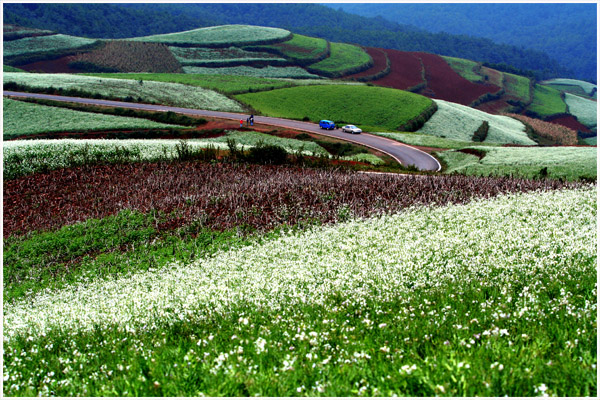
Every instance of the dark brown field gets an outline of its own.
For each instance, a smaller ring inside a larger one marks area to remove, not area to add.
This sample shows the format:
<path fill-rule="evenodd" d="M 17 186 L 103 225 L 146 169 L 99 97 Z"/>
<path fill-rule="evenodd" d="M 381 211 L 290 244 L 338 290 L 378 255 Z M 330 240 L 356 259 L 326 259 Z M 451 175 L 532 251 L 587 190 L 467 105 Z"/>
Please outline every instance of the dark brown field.
<path fill-rule="evenodd" d="M 125 209 L 137 210 L 144 213 L 154 210 L 165 212 L 166 220 L 156 227 L 160 230 L 167 230 L 197 222 L 203 226 L 215 229 L 226 229 L 238 226 L 246 226 L 261 230 L 268 230 L 283 224 L 292 225 L 303 222 L 335 223 L 347 215 L 362 217 L 399 211 L 413 205 L 430 204 L 464 203 L 475 197 L 488 197 L 507 192 L 523 192 L 547 188 L 552 189 L 577 185 L 555 181 L 500 178 L 478 178 L 459 176 L 421 176 L 361 173 L 293 167 L 283 167 L 185 162 L 90 166 L 59 170 L 44 174 L 37 174 L 4 182 L 4 237 L 23 234 L 34 230 L 41 231 L 51 230 L 91 218 L 102 218 Z"/>

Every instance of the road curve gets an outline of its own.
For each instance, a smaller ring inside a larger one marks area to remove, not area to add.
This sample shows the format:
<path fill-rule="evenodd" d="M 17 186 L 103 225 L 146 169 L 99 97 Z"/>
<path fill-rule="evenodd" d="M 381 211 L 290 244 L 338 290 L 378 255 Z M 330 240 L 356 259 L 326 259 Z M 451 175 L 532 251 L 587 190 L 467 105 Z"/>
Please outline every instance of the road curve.
<path fill-rule="evenodd" d="M 366 146 L 382 152 L 390 156 L 404 166 L 414 165 L 421 171 L 439 171 L 441 167 L 440 163 L 432 156 L 422 151 L 412 147 L 384 137 L 364 133 L 359 135 L 344 133 L 340 130 L 326 130 L 320 129 L 319 125 L 312 123 L 271 117 L 255 116 L 255 123 L 290 128 L 336 138 Z M 238 120 L 244 120 L 249 116 L 246 114 L 192 109 L 166 106 L 105 100 L 83 98 L 8 91 L 3 91 L 4 96 L 33 98 L 78 103 L 92 105 L 107 106 L 154 111 L 168 111 L 184 114 Z"/>

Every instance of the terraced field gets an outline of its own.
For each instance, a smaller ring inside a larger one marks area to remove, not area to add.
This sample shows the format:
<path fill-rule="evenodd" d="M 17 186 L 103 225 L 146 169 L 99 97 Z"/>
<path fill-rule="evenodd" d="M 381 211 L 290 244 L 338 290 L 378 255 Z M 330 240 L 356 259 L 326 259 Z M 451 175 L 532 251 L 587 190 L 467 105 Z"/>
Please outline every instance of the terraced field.
<path fill-rule="evenodd" d="M 543 81 L 542 84 L 553 87 L 558 90 L 568 92 L 573 94 L 578 95 L 588 96 L 596 98 L 597 94 L 597 85 L 589 82 L 579 80 L 571 79 L 563 79 L 554 79 Z"/>
<path fill-rule="evenodd" d="M 329 55 L 329 47 L 327 41 L 323 39 L 306 36 L 298 34 L 293 34 L 292 38 L 284 42 L 266 46 L 261 46 L 254 48 L 259 50 L 263 49 L 275 52 L 302 65 L 312 64 Z"/>
<path fill-rule="evenodd" d="M 464 78 L 474 83 L 482 83 L 483 77 L 475 71 L 479 64 L 473 61 L 459 58 L 446 56 L 443 56 L 443 59 L 449 64 L 451 68 Z"/>
<path fill-rule="evenodd" d="M 107 71 L 118 72 L 165 72 L 178 73 L 182 72 L 180 64 L 171 53 L 166 45 L 155 43 L 147 43 L 127 41 L 109 41 L 103 47 L 84 54 L 79 55 L 73 58 L 71 62 L 83 69 L 88 68 Z"/>
<path fill-rule="evenodd" d="M 569 93 L 565 93 L 565 101 L 569 109 L 569 112 L 576 117 L 579 122 L 590 128 L 593 128 L 597 126 L 597 102 L 593 100 L 584 98 Z"/>
<path fill-rule="evenodd" d="M 527 109 L 542 117 L 549 116 L 566 112 L 566 105 L 561 96 L 560 92 L 557 90 L 547 86 L 536 84 L 534 88 L 532 104 Z"/>
<path fill-rule="evenodd" d="M 170 46 L 169 48 L 179 63 L 184 66 L 215 66 L 215 67 L 263 62 L 265 63 L 286 62 L 285 58 L 265 52 L 257 52 L 247 51 L 237 47 L 221 48 L 194 48 Z"/>
<path fill-rule="evenodd" d="M 238 103 L 214 91 L 196 87 L 191 90 L 189 86 L 172 83 L 104 78 L 67 74 L 46 74 L 4 73 L 4 84 L 12 82 L 32 88 L 37 89 L 60 88 L 77 90 L 87 94 L 91 97 L 97 95 L 112 98 L 141 100 L 143 102 L 193 108 L 226 111 L 242 111 L 243 109 Z"/>
<path fill-rule="evenodd" d="M 97 39 L 90 39 L 60 34 L 53 35 L 32 37 L 28 37 L 16 40 L 9 41 L 5 41 L 3 45 L 3 55 L 5 59 L 28 54 L 64 50 L 73 50 L 78 48 L 96 43 Z"/>
<path fill-rule="evenodd" d="M 478 176 L 515 176 L 528 178 L 541 177 L 548 177 L 556 179 L 576 180 L 584 178 L 591 179 L 596 179 L 597 175 L 596 161 L 597 157 L 597 149 L 589 147 L 534 147 L 530 148 L 508 147 L 471 147 L 484 153 L 483 159 L 476 155 L 454 150 L 436 153 L 448 166 L 447 172 Z"/>
<path fill-rule="evenodd" d="M 484 141 L 488 143 L 533 145 L 537 144 L 527 136 L 524 124 L 510 117 L 494 115 L 462 105 L 441 100 L 435 100 L 438 106 L 438 110 L 425 124 L 418 132 L 432 135 L 444 138 L 466 142 L 473 141 L 473 135 L 485 120 L 489 125 L 488 133 Z"/>
<path fill-rule="evenodd" d="M 291 37 L 291 32 L 284 29 L 244 25 L 224 25 L 195 29 L 189 31 L 133 38 L 128 40 L 148 42 L 155 42 L 173 45 L 180 45 L 204 47 L 221 47 L 238 46 L 274 42 L 278 42 L 286 40 Z"/>
<path fill-rule="evenodd" d="M 308 71 L 329 77 L 340 77 L 356 73 L 369 68 L 373 65 L 373 61 L 367 52 L 358 46 L 342 43 L 330 43 L 331 51 L 330 56 L 323 60 L 309 66 Z"/>
<path fill-rule="evenodd" d="M 426 85 L 423 68 L 421 61 L 415 54 L 408 52 L 386 49 L 385 51 L 391 63 L 391 69 L 390 74 L 382 78 L 373 81 L 374 84 L 404 90 L 412 90 Z"/>
<path fill-rule="evenodd" d="M 345 123 L 352 123 L 368 131 L 377 131 L 383 128 L 390 130 L 396 130 L 399 126 L 416 117 L 431 105 L 431 100 L 416 94 L 386 88 L 365 86 L 328 85 L 326 86 L 310 86 L 281 89 L 266 92 L 242 94 L 234 97 L 239 100 L 257 110 L 263 115 L 296 119 L 306 119 L 316 122 L 322 119 L 330 119 L 340 124 Z"/>
<path fill-rule="evenodd" d="M 309 72 L 303 68 L 299 67 L 275 67 L 270 65 L 262 68 L 247 66 L 225 67 L 217 67 L 213 68 L 193 66 L 184 66 L 183 69 L 186 74 L 224 75 L 228 75 L 245 76 L 261 78 L 279 78 L 302 79 L 317 79 L 321 76 Z"/>
<path fill-rule="evenodd" d="M 178 128 L 179 126 L 154 122 L 139 118 L 132 118 L 77 111 L 17 101 L 5 98 L 3 104 L 3 139 L 8 140 L 19 136 L 53 132 L 78 132 L 95 131 L 111 129 L 145 129 L 168 128 Z"/>

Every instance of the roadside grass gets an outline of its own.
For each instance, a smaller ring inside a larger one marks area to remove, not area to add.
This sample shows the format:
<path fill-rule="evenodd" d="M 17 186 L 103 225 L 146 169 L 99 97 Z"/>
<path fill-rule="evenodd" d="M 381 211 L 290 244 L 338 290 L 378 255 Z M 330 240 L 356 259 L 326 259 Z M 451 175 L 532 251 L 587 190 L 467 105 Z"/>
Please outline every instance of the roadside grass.
<path fill-rule="evenodd" d="M 567 109 L 559 91 L 553 88 L 535 83 L 532 104 L 526 109 L 542 117 L 562 113 L 566 113 Z"/>
<path fill-rule="evenodd" d="M 3 109 L 3 138 L 6 140 L 25 135 L 54 132 L 95 131 L 113 129 L 147 129 L 170 128 L 183 128 L 183 126 L 153 122 L 146 119 L 109 115 L 72 110 L 58 107 L 53 107 L 25 102 L 4 98 Z"/>
<path fill-rule="evenodd" d="M 480 75 L 475 72 L 475 68 L 479 65 L 477 62 L 465 59 L 458 58 L 446 56 L 442 56 L 450 66 L 454 70 L 460 75 L 464 78 L 472 82 L 477 83 L 482 83 L 483 79 L 481 75 Z"/>
<path fill-rule="evenodd" d="M 575 116 L 579 122 L 590 128 L 597 127 L 597 101 L 580 97 L 566 92 L 565 99 L 569 109 L 569 113 Z"/>
<path fill-rule="evenodd" d="M 371 154 L 349 154 L 340 156 L 328 153 L 321 145 L 313 141 L 299 140 L 250 131 L 229 131 L 224 135 L 214 138 L 207 138 L 183 140 L 173 139 L 39 139 L 12 141 L 3 143 L 3 163 L 4 179 L 12 179 L 37 173 L 44 173 L 58 169 L 89 165 L 166 161 L 176 161 L 186 157 L 217 159 L 219 151 L 230 151 L 230 140 L 239 151 L 247 151 L 258 146 L 279 146 L 288 154 L 318 157 L 327 159 L 334 158 L 350 161 L 366 162 L 373 165 L 381 165 L 385 162 L 378 156 Z"/>
<path fill-rule="evenodd" d="M 478 143 L 470 141 L 462 141 L 449 139 L 431 135 L 422 134 L 407 132 L 374 132 L 373 134 L 386 137 L 406 144 L 418 146 L 431 147 L 445 149 L 461 149 L 467 147 L 476 145 L 479 146 L 501 146 L 498 144 L 485 142 L 481 143 Z"/>
<path fill-rule="evenodd" d="M 340 125 L 347 123 L 355 124 L 366 131 L 395 130 L 400 126 L 417 117 L 432 104 L 431 100 L 423 96 L 398 90 L 372 86 L 326 85 L 328 86 L 309 86 L 280 89 L 267 92 L 242 94 L 234 97 L 266 116 L 288 118 L 300 120 L 306 119 L 316 122 L 322 119 L 329 119 Z"/>
<path fill-rule="evenodd" d="M 4 304 L 4 395 L 11 396 L 55 395 L 60 396 L 300 396 L 597 396 L 596 289 L 596 190 L 591 188 L 507 195 L 456 206 L 415 208 L 399 214 L 273 237 L 263 242 L 155 270 L 111 279 L 93 279 Z"/>
<path fill-rule="evenodd" d="M 223 25 L 190 30 L 188 31 L 131 38 L 130 40 L 148 42 L 154 42 L 165 43 L 173 45 L 214 46 L 222 47 L 225 46 L 236 46 L 267 42 L 275 42 L 282 41 L 290 37 L 291 33 L 285 29 L 245 25 Z"/>
<path fill-rule="evenodd" d="M 342 43 L 330 43 L 331 52 L 330 56 L 321 61 L 310 65 L 309 72 L 315 72 L 328 77 L 339 77 L 357 72 L 366 69 L 372 65 L 372 60 L 368 53 L 358 46 Z"/>
<path fill-rule="evenodd" d="M 528 178 L 545 178 L 562 179 L 570 181 L 582 179 L 597 179 L 596 161 L 597 157 L 597 149 L 589 147 L 533 147 L 529 148 L 513 147 L 486 147 L 474 146 L 469 148 L 484 152 L 484 156 L 481 160 L 478 156 L 454 150 L 435 153 L 447 166 L 446 173 L 456 173 L 477 176 L 510 176 Z"/>
<path fill-rule="evenodd" d="M 596 146 L 597 144 L 597 136 L 593 136 L 595 137 L 592 137 L 584 139 L 584 140 L 586 144 Z"/>
<path fill-rule="evenodd" d="M 197 87 L 193 88 L 189 86 L 176 83 L 133 80 L 135 79 L 116 79 L 101 77 L 67 74 L 4 73 L 4 79 L 5 91 L 12 83 L 18 90 L 66 93 L 70 90 L 76 91 L 80 97 L 109 98 L 114 98 L 131 102 L 141 102 L 167 105 L 172 106 L 213 110 L 239 112 L 244 111 L 238 103 L 215 91 Z"/>

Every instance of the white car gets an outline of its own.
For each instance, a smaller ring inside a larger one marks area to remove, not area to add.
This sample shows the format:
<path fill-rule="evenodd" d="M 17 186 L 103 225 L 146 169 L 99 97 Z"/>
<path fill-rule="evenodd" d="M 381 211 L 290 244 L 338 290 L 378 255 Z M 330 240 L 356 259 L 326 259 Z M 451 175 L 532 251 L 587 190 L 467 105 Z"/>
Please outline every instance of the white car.
<path fill-rule="evenodd" d="M 342 131 L 345 132 L 356 134 L 360 134 L 362 131 L 361 129 L 353 125 L 347 125 L 342 127 Z"/>

